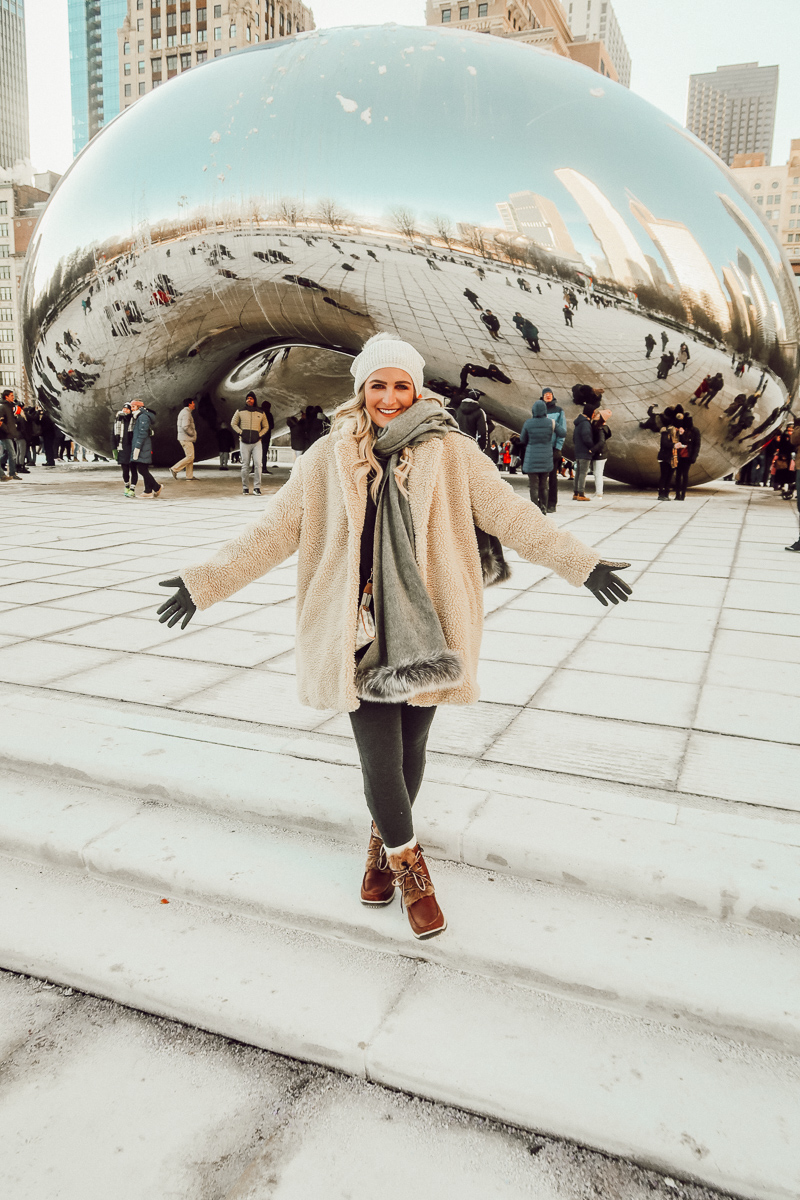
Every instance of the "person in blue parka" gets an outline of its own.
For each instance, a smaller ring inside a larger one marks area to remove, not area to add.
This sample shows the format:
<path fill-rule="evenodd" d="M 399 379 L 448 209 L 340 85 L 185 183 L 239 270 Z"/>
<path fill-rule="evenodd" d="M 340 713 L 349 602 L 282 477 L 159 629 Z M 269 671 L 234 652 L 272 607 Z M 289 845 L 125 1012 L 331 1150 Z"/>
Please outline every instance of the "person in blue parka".
<path fill-rule="evenodd" d="M 133 417 L 131 435 L 131 461 L 135 463 L 145 486 L 145 496 L 155 498 L 161 494 L 162 486 L 157 483 L 150 470 L 152 463 L 152 434 L 154 430 L 154 416 L 144 405 L 143 401 L 138 398 L 131 401 Z"/>
<path fill-rule="evenodd" d="M 543 513 L 547 513 L 547 493 L 549 476 L 553 466 L 553 449 L 556 433 L 556 421 L 547 415 L 547 409 L 544 399 L 539 399 L 532 407 L 532 417 L 524 423 L 519 440 L 524 451 L 522 471 L 528 476 L 531 501 L 537 505 Z"/>

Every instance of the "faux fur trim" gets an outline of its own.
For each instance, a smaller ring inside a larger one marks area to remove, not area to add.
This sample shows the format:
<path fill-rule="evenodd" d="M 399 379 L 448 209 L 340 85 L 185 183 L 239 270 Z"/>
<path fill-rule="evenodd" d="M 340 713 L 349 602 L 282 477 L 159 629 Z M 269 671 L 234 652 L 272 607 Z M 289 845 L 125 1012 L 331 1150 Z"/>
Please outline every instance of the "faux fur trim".
<path fill-rule="evenodd" d="M 429 658 L 412 660 L 393 666 L 380 666 L 356 673 L 356 688 L 359 698 L 374 702 L 397 703 L 424 692 L 457 686 L 464 679 L 465 669 L 460 653 L 446 649 Z"/>
<path fill-rule="evenodd" d="M 484 588 L 508 581 L 511 576 L 511 570 L 504 557 L 502 545 L 497 537 L 485 534 L 478 536 L 478 543 L 483 583 Z"/>

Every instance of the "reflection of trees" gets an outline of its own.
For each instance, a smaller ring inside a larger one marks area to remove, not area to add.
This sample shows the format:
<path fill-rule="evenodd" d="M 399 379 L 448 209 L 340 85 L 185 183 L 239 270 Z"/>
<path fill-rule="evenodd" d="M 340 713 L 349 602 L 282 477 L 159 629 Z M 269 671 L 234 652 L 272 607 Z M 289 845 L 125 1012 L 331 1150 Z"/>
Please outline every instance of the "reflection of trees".
<path fill-rule="evenodd" d="M 389 215 L 396 230 L 403 236 L 412 241 L 418 234 L 415 215 L 411 210 L 403 206 L 399 206 L 391 210 Z"/>
<path fill-rule="evenodd" d="M 448 250 L 451 248 L 454 238 L 454 228 L 450 218 L 444 215 L 437 215 L 432 218 L 432 222 L 436 235 L 445 245 Z"/>
<path fill-rule="evenodd" d="M 296 226 L 298 221 L 303 220 L 304 214 L 303 206 L 295 199 L 286 197 L 281 199 L 277 206 L 276 213 L 279 219 L 291 226 Z M 324 201 L 325 204 L 333 204 L 333 201 Z M 326 222 L 329 223 L 328 219 L 326 216 Z"/>
<path fill-rule="evenodd" d="M 347 220 L 347 213 L 332 198 L 322 198 L 319 202 L 319 214 L 323 223 L 328 225 L 331 229 L 335 231 L 343 226 Z"/>

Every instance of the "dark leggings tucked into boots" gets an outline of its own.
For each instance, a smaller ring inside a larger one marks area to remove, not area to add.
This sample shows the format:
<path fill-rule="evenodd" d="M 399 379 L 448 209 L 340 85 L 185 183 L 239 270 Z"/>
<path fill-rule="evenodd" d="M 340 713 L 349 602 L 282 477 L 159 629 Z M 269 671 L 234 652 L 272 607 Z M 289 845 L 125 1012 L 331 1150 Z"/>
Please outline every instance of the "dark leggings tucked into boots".
<path fill-rule="evenodd" d="M 422 782 L 426 759 L 426 744 L 436 707 L 414 707 L 406 703 L 391 704 L 362 701 L 358 710 L 349 714 L 361 762 L 367 805 L 377 828 L 387 847 L 397 847 L 409 842 L 413 836 L 412 807 Z"/>

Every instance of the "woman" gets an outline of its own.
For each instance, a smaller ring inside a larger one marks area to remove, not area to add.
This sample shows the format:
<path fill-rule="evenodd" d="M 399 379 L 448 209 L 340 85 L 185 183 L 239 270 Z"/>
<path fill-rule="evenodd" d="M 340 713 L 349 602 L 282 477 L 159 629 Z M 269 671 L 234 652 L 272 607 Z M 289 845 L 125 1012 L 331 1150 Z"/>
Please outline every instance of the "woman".
<path fill-rule="evenodd" d="M 532 417 L 525 422 L 522 429 L 520 439 L 524 452 L 522 471 L 528 476 L 530 497 L 532 503 L 536 504 L 542 513 L 546 513 L 548 496 L 549 475 L 553 468 L 553 448 L 555 436 L 555 420 L 547 416 L 547 408 L 543 398 L 536 401 L 532 407 Z"/>
<path fill-rule="evenodd" d="M 612 433 L 606 422 L 611 414 L 610 410 L 604 410 L 596 409 L 592 414 L 591 419 L 595 440 L 595 446 L 592 463 L 595 497 L 602 497 L 604 488 L 604 471 L 607 459 L 607 451 L 606 444 Z"/>
<path fill-rule="evenodd" d="M 270 401 L 264 401 L 261 406 L 261 410 L 267 421 L 268 428 L 266 433 L 262 438 L 262 474 L 271 474 L 267 464 L 272 432 L 275 424 Z"/>
<path fill-rule="evenodd" d="M 678 440 L 683 431 L 683 426 L 677 428 L 673 425 L 663 427 L 661 434 L 658 458 L 661 470 L 658 497 L 658 501 L 670 501 L 669 493 L 673 474 L 677 466 L 678 461 L 677 446 Z"/>
<path fill-rule="evenodd" d="M 412 346 L 380 333 L 368 341 L 351 365 L 356 394 L 337 411 L 334 428 L 295 464 L 288 482 L 270 501 L 257 523 L 213 558 L 162 584 L 179 589 L 159 610 L 163 622 L 187 624 L 194 612 L 228 597 L 299 550 L 296 647 L 298 691 L 303 704 L 349 713 L 362 767 L 366 799 L 373 819 L 360 900 L 368 906 L 384 906 L 399 887 L 414 937 L 424 940 L 447 928 L 412 824 L 412 806 L 422 782 L 428 733 L 438 704 L 472 704 L 479 698 L 476 677 L 482 629 L 483 583 L 508 578 L 498 538 L 529 560 L 554 569 L 575 586 L 586 584 L 600 601 L 626 599 L 630 591 L 598 554 L 555 526 L 505 484 L 475 442 L 461 434 L 438 395 L 423 391 L 424 361 Z"/>
<path fill-rule="evenodd" d="M 152 463 L 152 434 L 154 430 L 154 416 L 144 405 L 142 399 L 136 398 L 130 402 L 133 415 L 131 446 L 132 450 L 131 461 L 136 465 L 145 485 L 144 495 L 151 498 L 158 498 L 163 490 L 161 485 L 158 485 L 151 473 L 150 467 Z"/>
<path fill-rule="evenodd" d="M 117 460 L 121 468 L 124 482 L 124 497 L 129 498 L 135 498 L 135 490 L 138 479 L 138 468 L 136 462 L 132 462 L 132 431 L 133 415 L 130 403 L 125 403 L 116 416 L 114 426 L 114 441 Z"/>
<path fill-rule="evenodd" d="M 690 353 L 686 342 L 681 342 L 677 360 L 682 366 L 682 370 L 685 371 L 687 363 L 690 361 Z"/>
<path fill-rule="evenodd" d="M 511 460 L 511 441 L 506 441 L 503 445 L 501 458 L 503 471 L 510 474 Z"/>

